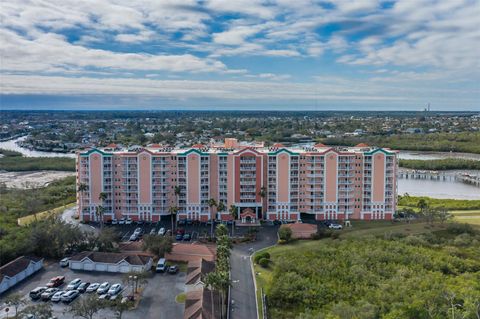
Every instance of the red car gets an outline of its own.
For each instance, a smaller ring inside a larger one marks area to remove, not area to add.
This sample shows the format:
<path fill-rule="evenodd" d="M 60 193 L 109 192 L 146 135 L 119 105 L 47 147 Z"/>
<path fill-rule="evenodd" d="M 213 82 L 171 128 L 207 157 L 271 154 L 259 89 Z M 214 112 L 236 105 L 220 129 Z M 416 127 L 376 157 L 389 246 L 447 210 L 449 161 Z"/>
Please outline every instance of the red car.
<path fill-rule="evenodd" d="M 51 278 L 50 282 L 49 283 L 48 282 L 46 286 L 50 288 L 57 287 L 61 286 L 64 282 L 65 280 L 65 276 L 59 276 Z"/>
<path fill-rule="evenodd" d="M 185 230 L 181 228 L 180 228 L 176 230 L 176 234 L 179 235 L 179 234 L 182 235 L 185 233 Z"/>

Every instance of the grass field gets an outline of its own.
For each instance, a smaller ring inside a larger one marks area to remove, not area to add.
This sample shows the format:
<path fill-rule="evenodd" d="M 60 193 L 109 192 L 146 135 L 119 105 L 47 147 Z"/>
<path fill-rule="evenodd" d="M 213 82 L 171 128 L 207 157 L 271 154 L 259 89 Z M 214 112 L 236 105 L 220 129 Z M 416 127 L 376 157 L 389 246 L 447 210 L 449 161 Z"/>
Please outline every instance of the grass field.
<path fill-rule="evenodd" d="M 40 220 L 45 219 L 51 216 L 55 216 L 60 214 L 66 209 L 73 207 L 76 203 L 70 203 L 65 206 L 61 206 L 47 211 L 39 212 L 39 213 L 26 216 L 19 218 L 18 218 L 17 222 L 19 226 L 26 226 L 31 223 L 35 221 L 35 219 Z"/>
<path fill-rule="evenodd" d="M 480 210 L 471 210 L 469 211 L 451 211 L 451 213 L 454 217 L 453 220 L 458 222 L 471 224 L 472 225 L 476 225 L 480 226 Z"/>

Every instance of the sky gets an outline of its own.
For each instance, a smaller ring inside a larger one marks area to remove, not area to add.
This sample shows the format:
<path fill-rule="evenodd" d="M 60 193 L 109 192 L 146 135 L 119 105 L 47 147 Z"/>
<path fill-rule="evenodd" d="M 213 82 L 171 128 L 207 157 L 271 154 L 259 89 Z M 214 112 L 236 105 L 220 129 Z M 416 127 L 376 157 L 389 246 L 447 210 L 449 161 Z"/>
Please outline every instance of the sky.
<path fill-rule="evenodd" d="M 3 0 L 0 6 L 0 109 L 142 109 L 313 110 L 422 110 L 429 102 L 433 110 L 467 110 L 480 111 L 480 0 L 402 0 L 398 1 L 360 0 L 313 1 L 307 0 L 141 0 Z"/>

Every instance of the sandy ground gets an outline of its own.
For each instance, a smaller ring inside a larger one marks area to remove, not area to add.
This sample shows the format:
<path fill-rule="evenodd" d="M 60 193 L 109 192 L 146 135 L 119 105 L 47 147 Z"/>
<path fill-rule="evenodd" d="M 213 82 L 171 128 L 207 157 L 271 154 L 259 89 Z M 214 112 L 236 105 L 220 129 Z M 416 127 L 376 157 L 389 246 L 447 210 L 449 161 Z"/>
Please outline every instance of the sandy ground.
<path fill-rule="evenodd" d="M 0 171 L 0 183 L 5 183 L 8 188 L 25 188 L 40 187 L 48 185 L 52 181 L 75 175 L 75 172 L 59 171 L 37 171 L 15 172 L 10 172 Z"/>

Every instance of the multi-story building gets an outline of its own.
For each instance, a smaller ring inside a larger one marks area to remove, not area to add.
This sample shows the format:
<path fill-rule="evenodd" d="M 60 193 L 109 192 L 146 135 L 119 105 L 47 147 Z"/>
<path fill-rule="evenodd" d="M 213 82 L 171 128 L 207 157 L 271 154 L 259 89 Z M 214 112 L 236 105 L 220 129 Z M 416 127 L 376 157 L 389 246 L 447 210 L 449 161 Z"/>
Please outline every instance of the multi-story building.
<path fill-rule="evenodd" d="M 79 152 L 77 159 L 78 208 L 80 219 L 87 221 L 97 220 L 102 214 L 105 220 L 127 218 L 134 220 L 157 221 L 163 216 L 170 216 L 174 206 L 178 219 L 202 220 L 228 220 L 234 217 L 244 222 L 254 222 L 260 219 L 271 220 L 295 220 L 310 217 L 320 220 L 327 219 L 391 219 L 396 208 L 398 153 L 387 149 L 370 147 L 364 144 L 346 148 L 334 148 L 319 144 L 309 147 L 284 147 L 280 143 L 266 148 L 263 143 L 243 144 L 234 139 L 226 139 L 225 143 L 206 146 L 198 144 L 188 149 L 175 149 L 154 145 L 122 149 L 115 145 Z"/>

